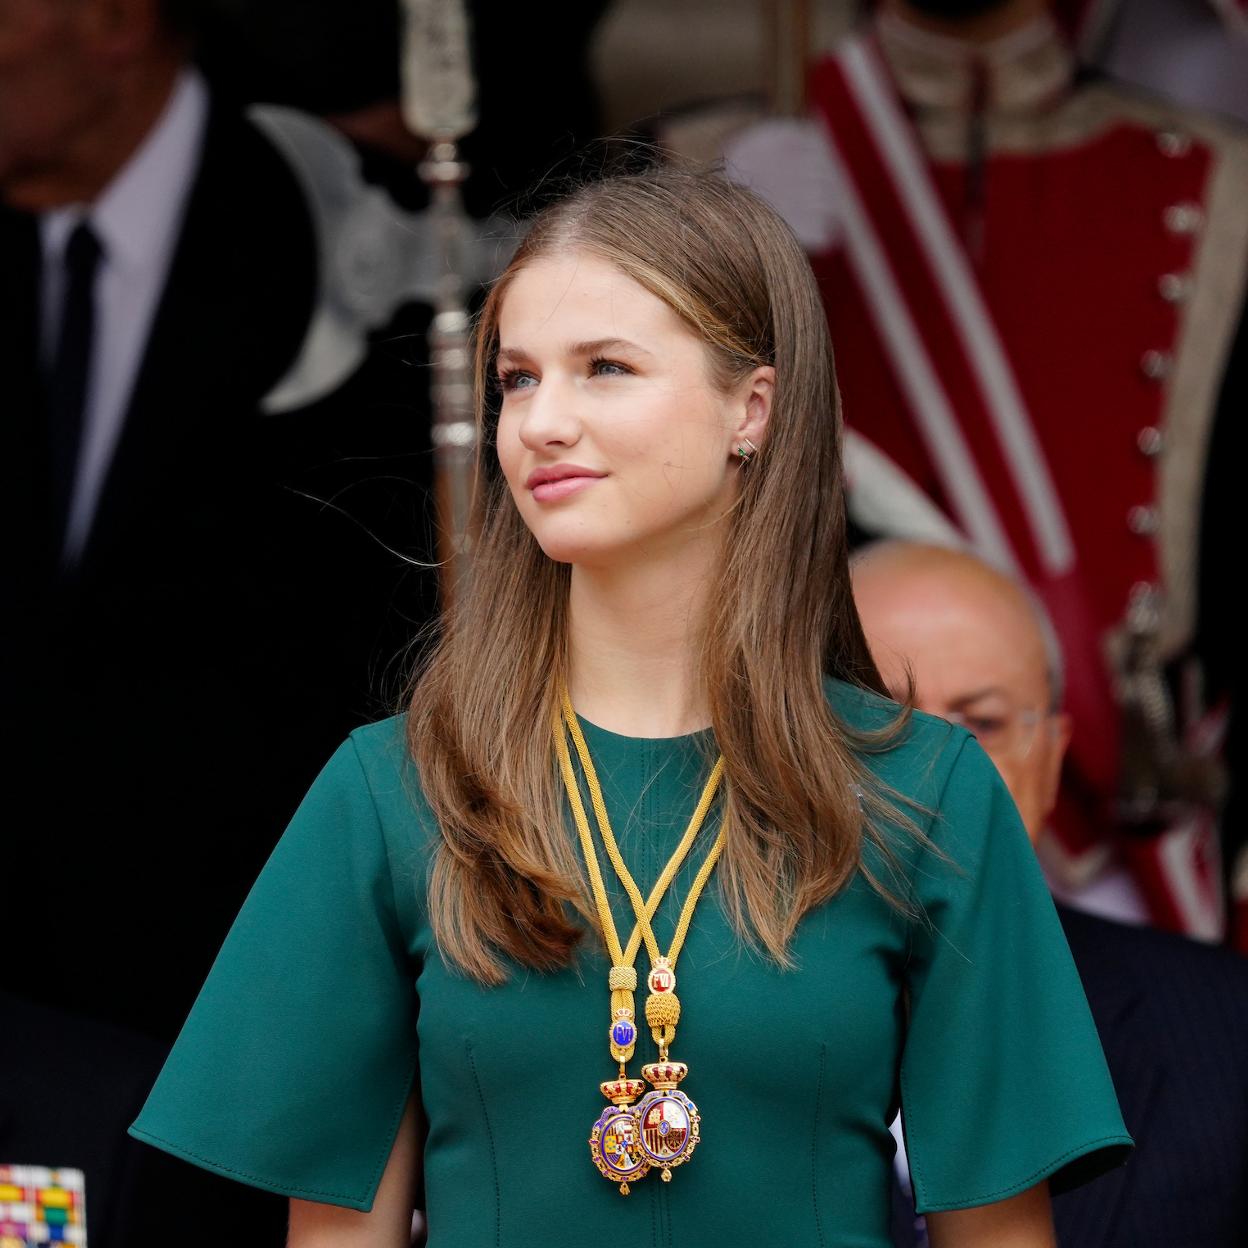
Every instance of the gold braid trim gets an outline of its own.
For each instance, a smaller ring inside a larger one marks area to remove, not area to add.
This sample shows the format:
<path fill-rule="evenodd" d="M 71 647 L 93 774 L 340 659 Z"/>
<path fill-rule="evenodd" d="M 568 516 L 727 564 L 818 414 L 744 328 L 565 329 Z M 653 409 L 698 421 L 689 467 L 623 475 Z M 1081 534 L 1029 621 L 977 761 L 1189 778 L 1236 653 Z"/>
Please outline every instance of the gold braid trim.
<path fill-rule="evenodd" d="M 613 965 L 609 971 L 609 987 L 612 992 L 623 990 L 630 993 L 635 992 L 637 985 L 637 972 L 635 966 L 629 966 Z"/>

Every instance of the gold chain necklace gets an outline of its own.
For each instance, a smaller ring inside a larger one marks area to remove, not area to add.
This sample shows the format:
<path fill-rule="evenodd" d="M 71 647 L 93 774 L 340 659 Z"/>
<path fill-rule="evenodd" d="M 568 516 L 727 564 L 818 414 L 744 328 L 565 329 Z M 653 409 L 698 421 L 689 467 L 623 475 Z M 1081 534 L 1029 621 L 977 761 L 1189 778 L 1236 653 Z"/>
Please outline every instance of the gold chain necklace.
<path fill-rule="evenodd" d="M 695 1104 L 676 1086 L 688 1073 L 686 1064 L 667 1060 L 681 1010 L 675 991 L 675 966 L 697 903 L 724 847 L 723 826 L 686 899 L 669 952 L 663 956 L 653 931 L 652 918 L 695 841 L 719 787 L 724 768 L 722 756 L 716 762 L 685 833 L 645 901 L 622 858 L 610 824 L 600 786 L 584 736 L 565 689 L 562 695 L 562 722 L 557 718 L 554 727 L 556 753 L 583 851 L 604 940 L 613 963 L 608 974 L 611 997 L 610 1051 L 619 1065 L 619 1076 L 599 1085 L 610 1104 L 601 1113 L 588 1139 L 594 1164 L 605 1177 L 619 1183 L 621 1194 L 629 1194 L 629 1182 L 642 1177 L 653 1167 L 660 1167 L 664 1181 L 670 1181 L 672 1168 L 687 1162 L 700 1138 L 700 1115 Z M 637 920 L 627 946 L 621 947 L 568 748 L 568 734 L 573 738 L 605 850 L 628 896 Z M 642 938 L 651 957 L 646 1014 L 661 1060 L 643 1067 L 642 1074 L 653 1088 L 643 1096 L 644 1082 L 627 1077 L 626 1064 L 635 1050 L 636 1031 L 633 995 L 638 980 L 634 963 Z"/>

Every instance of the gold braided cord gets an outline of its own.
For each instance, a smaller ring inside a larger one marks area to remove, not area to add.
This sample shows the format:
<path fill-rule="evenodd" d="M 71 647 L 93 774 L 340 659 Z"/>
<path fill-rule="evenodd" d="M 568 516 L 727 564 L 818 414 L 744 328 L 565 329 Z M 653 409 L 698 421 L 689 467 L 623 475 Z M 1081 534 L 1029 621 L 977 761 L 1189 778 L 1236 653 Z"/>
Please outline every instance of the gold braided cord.
<path fill-rule="evenodd" d="M 637 920 L 626 949 L 616 958 L 619 945 L 584 809 L 568 755 L 565 735 L 556 723 L 556 738 L 560 762 L 587 864 L 609 950 L 617 965 L 612 971 L 611 987 L 615 989 L 617 968 L 632 965 L 638 950 L 639 935 L 644 938 L 653 963 L 664 961 L 673 970 L 689 929 L 696 905 L 723 850 L 726 830 L 723 826 L 697 874 L 681 912 L 667 958 L 663 959 L 652 925 L 653 915 L 696 839 L 715 796 L 724 771 L 723 756 L 716 761 L 685 834 L 657 880 L 649 898 L 644 900 L 624 861 L 612 831 L 600 785 L 585 739 L 565 688 L 562 694 L 563 720 L 576 746 L 601 836 L 609 858 L 628 895 Z M 646 1015 L 661 1056 L 665 1059 L 679 1019 L 680 1003 L 675 993 L 651 993 L 646 1004 Z M 632 993 L 612 992 L 612 1010 L 625 1003 L 632 1009 Z"/>
<path fill-rule="evenodd" d="M 650 922 L 672 880 L 692 847 L 713 797 L 722 771 L 722 760 L 716 765 L 688 828 L 645 902 L 623 861 L 611 830 L 597 777 L 574 711 L 571 720 L 573 735 L 586 776 L 600 830 L 605 829 L 604 843 L 610 858 L 626 889 L 639 920 L 630 936 L 627 947 L 621 949 L 606 894 L 587 818 L 571 763 L 564 734 L 556 724 L 555 739 L 562 773 L 589 872 L 591 885 L 608 949 L 614 963 L 610 987 L 615 988 L 614 976 L 617 968 L 632 968 L 644 931 L 652 958 L 657 959 L 660 953 Z M 722 833 L 699 874 L 697 885 L 699 893 L 722 848 Z M 693 907 L 687 903 L 677 930 L 682 944 Z M 691 892 L 691 899 L 696 905 L 697 895 Z"/>
<path fill-rule="evenodd" d="M 565 689 L 563 696 L 563 716 L 575 744 L 586 780 L 600 833 L 609 858 L 632 904 L 637 922 L 624 955 L 624 964 L 631 965 L 635 956 L 639 929 L 653 962 L 662 956 L 651 922 L 660 902 L 691 849 L 714 799 L 724 771 L 723 756 L 717 759 L 684 835 L 656 882 L 649 898 L 645 902 L 621 855 L 609 821 L 601 788 L 582 730 Z M 667 961 L 673 969 L 685 939 L 696 905 L 723 848 L 725 831 L 722 825 L 717 839 L 695 880 L 682 910 Z M 578 790 L 574 803 L 574 818 L 579 806 L 582 818 L 584 814 Z M 591 877 L 602 878 L 595 860 L 590 868 Z M 582 846 L 592 846 L 592 840 L 582 834 Z M 565 772 L 565 785 L 570 773 Z M 566 754 L 566 743 L 561 750 Z"/>
<path fill-rule="evenodd" d="M 630 941 L 630 951 L 627 957 L 621 948 L 594 847 L 587 817 L 571 762 L 565 735 L 556 718 L 554 736 L 560 767 L 586 862 L 600 923 L 612 962 L 609 972 L 609 986 L 611 990 L 611 1018 L 616 1019 L 620 1010 L 627 1010 L 630 1018 L 636 1017 L 633 990 L 636 986 L 636 971 L 632 964 L 635 959 L 638 945 L 636 928 Z M 633 1055 L 635 1045 L 619 1046 L 612 1040 L 610 1044 L 612 1055 L 620 1064 L 620 1075 L 624 1077 L 626 1063 Z"/>
<path fill-rule="evenodd" d="M 626 961 L 618 937 L 594 847 L 588 822 L 571 762 L 566 739 L 562 731 L 555 731 L 555 743 L 560 767 L 580 839 L 600 922 L 613 966 L 622 968 L 631 964 L 636 955 Z"/>

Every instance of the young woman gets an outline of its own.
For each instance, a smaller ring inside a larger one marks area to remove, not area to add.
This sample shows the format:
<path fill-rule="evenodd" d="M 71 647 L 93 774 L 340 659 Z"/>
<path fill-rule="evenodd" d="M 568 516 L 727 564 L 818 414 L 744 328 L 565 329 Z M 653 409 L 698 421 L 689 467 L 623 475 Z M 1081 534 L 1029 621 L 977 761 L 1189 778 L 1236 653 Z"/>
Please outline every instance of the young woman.
<path fill-rule="evenodd" d="M 595 183 L 543 212 L 484 305 L 477 344 L 480 449 L 475 571 L 401 717 L 355 732 L 318 779 L 253 890 L 133 1133 L 197 1164 L 291 1197 L 292 1245 L 406 1245 L 412 1205 L 426 1209 L 432 1248 L 578 1244 L 887 1246 L 892 1116 L 901 1102 L 918 1205 L 938 1247 L 1038 1248 L 1053 1243 L 1047 1193 L 1116 1165 L 1130 1147 L 1080 986 L 1018 816 L 990 762 L 964 730 L 888 703 L 861 634 L 847 574 L 836 389 L 823 312 L 805 258 L 787 230 L 761 201 L 717 177 L 658 172 Z"/>

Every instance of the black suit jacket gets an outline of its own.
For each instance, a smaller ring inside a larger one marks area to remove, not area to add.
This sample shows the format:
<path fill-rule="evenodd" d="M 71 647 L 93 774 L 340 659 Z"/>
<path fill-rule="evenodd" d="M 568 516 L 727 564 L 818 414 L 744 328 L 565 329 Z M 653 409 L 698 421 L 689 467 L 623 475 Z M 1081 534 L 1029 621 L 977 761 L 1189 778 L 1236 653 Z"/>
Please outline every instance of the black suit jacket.
<path fill-rule="evenodd" d="M 0 994 L 0 1158 L 7 1164 L 79 1169 L 83 1174 L 89 1248 L 156 1248 L 173 1243 L 192 1248 L 279 1248 L 285 1242 L 286 1200 L 198 1170 L 129 1138 L 124 1132 L 140 1108 L 163 1060 L 164 1046 L 138 1035 Z"/>
<path fill-rule="evenodd" d="M 1248 1241 L 1248 959 L 1156 930 L 1122 925 L 1059 907 L 1060 916 L 1092 1009 L 1128 1129 L 1137 1143 L 1128 1164 L 1054 1200 L 1055 1219 L 1062 1248 L 1236 1248 Z"/>
<path fill-rule="evenodd" d="M 295 357 L 308 323 L 318 275 L 311 220 L 293 174 L 265 137 L 239 114 L 214 106 L 180 238 L 84 557 L 73 573 L 55 572 L 45 543 L 47 504 L 41 465 L 42 388 L 35 357 L 39 270 L 35 222 L 9 211 L 0 223 L 0 382 L 5 396 L 5 557 L 0 561 L 7 611 L 3 640 L 6 822 L 15 833 L 2 907 L 5 988 L 169 1038 L 176 1032 L 247 889 L 315 773 L 351 728 L 387 708 L 377 690 L 399 642 L 432 611 L 432 578 L 410 571 L 390 546 L 424 557 L 428 430 L 422 370 L 407 348 L 422 340 L 418 313 L 394 332 L 403 349 L 378 345 L 362 372 L 315 408 L 279 416 L 262 415 L 258 404 Z M 73 991 L 48 988 L 35 965 L 58 967 Z"/>
<path fill-rule="evenodd" d="M 1137 1145 L 1126 1165 L 1053 1199 L 1059 1248 L 1238 1248 L 1248 1241 L 1248 959 L 1159 931 L 1114 923 L 1059 906 L 1058 911 L 1093 1013 L 1125 1121 Z M 892 1236 L 897 1248 L 914 1248 L 918 1243 L 911 1210 L 898 1188 L 894 1189 Z"/>

